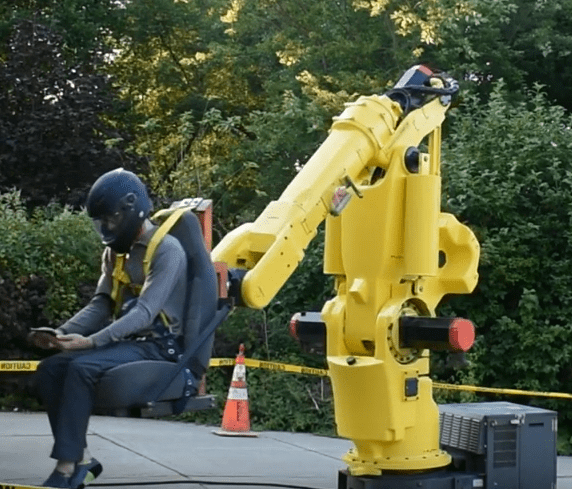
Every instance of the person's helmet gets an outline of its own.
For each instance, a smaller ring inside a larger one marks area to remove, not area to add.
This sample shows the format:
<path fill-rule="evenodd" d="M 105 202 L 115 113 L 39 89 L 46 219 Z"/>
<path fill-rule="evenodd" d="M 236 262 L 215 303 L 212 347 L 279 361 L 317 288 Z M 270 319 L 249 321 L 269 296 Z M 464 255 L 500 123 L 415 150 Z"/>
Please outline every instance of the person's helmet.
<path fill-rule="evenodd" d="M 127 253 L 135 241 L 144 221 L 149 215 L 152 209 L 152 204 L 148 196 L 146 188 L 142 181 L 133 173 L 120 168 L 106 173 L 98 178 L 91 188 L 86 203 L 88 215 L 92 218 L 96 229 L 101 237 L 103 243 L 118 253 Z"/>

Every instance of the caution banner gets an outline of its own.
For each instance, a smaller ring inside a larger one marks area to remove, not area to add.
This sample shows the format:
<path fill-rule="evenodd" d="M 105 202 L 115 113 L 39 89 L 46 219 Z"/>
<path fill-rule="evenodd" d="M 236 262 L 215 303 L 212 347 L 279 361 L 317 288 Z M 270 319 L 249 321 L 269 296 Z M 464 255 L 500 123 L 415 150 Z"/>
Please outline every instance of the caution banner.
<path fill-rule="evenodd" d="M 432 387 L 436 389 L 453 390 L 480 393 L 486 393 L 510 395 L 519 395 L 531 397 L 537 397 L 567 399 L 572 399 L 572 394 L 567 393 L 553 392 L 528 391 L 524 390 L 500 388 L 493 388 L 465 385 L 458 385 L 434 382 Z M 246 358 L 244 361 L 245 366 L 252 368 L 259 368 L 268 370 L 309 375 L 327 377 L 328 375 L 328 370 L 268 361 L 264 361 Z M 18 360 L 12 361 L 4 360 L 0 360 L 0 372 L 31 372 L 36 371 L 39 361 L 28 361 Z M 235 364 L 235 358 L 211 358 L 209 365 L 211 367 L 233 367 Z M 0 485 L 0 489 L 4 489 L 4 486 Z"/>
<path fill-rule="evenodd" d="M 9 372 L 30 372 L 36 370 L 39 363 L 39 361 L 24 361 L 20 360 L 16 361 L 8 361 L 0 360 L 0 371 Z"/>
<path fill-rule="evenodd" d="M 438 389 L 453 390 L 480 393 L 488 393 L 510 395 L 519 395 L 531 397 L 544 397 L 549 398 L 572 399 L 572 394 L 555 392 L 529 391 L 515 389 L 499 388 L 492 388 L 464 385 L 444 384 L 446 383 L 433 382 L 433 388 Z"/>
<path fill-rule="evenodd" d="M 282 363 L 263 361 L 252 359 L 245 359 L 245 366 L 253 368 L 260 368 L 270 370 L 305 374 L 319 376 L 328 376 L 328 371 L 324 369 L 320 369 L 302 366 L 291 365 Z M 36 370 L 40 361 L 6 361 L 0 360 L 0 372 L 31 372 Z M 229 367 L 234 366 L 236 360 L 232 358 L 212 358 L 209 364 L 210 367 Z"/>
<path fill-rule="evenodd" d="M 253 368 L 260 368 L 269 370 L 304 374 L 327 377 L 328 375 L 328 370 L 288 364 L 250 359 L 246 358 L 244 361 L 245 366 Z M 225 358 L 214 358 L 210 360 L 209 366 L 212 367 L 235 366 L 235 359 Z"/>
<path fill-rule="evenodd" d="M 24 485 L 18 485 L 12 484 L 0 483 L 0 489 L 46 489 L 38 486 Z"/>

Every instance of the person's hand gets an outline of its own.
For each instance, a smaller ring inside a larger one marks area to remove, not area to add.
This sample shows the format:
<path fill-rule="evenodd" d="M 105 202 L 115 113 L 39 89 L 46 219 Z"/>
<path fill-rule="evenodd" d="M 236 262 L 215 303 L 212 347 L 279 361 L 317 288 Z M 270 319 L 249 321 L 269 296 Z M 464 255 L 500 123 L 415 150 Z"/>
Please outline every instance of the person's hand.
<path fill-rule="evenodd" d="M 59 335 L 56 337 L 58 346 L 61 350 L 81 350 L 94 348 L 93 340 L 85 337 L 79 334 L 69 334 L 65 335 Z"/>
<path fill-rule="evenodd" d="M 57 333 L 56 330 L 52 330 L 54 333 L 42 331 L 34 331 L 30 332 L 27 338 L 30 343 L 37 347 L 44 349 L 54 349 L 59 348 L 59 344 L 56 337 Z"/>

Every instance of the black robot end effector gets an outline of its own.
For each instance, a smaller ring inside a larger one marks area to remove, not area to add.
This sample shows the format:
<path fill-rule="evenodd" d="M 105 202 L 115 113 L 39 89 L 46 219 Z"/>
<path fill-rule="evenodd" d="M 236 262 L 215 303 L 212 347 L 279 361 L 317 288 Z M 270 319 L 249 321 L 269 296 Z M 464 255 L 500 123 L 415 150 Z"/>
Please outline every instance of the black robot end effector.
<path fill-rule="evenodd" d="M 451 103 L 454 97 L 458 94 L 459 88 L 458 82 L 447 73 L 434 71 L 423 65 L 416 65 L 411 68 L 402 76 L 393 89 L 389 91 L 386 95 L 393 100 L 399 103 L 405 115 L 411 111 L 422 106 L 436 96 L 440 96 L 444 104 Z M 443 83 L 443 87 L 433 86 L 430 81 L 436 78 L 440 79 Z"/>
<path fill-rule="evenodd" d="M 248 270 L 236 268 L 232 268 L 228 270 L 228 296 L 233 302 L 234 306 L 246 306 L 242 298 L 242 291 L 241 293 L 242 282 Z"/>

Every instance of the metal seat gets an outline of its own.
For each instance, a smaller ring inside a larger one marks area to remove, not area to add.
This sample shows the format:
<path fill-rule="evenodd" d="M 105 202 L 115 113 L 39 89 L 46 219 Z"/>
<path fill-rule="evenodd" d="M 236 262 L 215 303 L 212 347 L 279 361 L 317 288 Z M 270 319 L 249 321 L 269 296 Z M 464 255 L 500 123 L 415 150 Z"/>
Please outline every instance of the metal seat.
<path fill-rule="evenodd" d="M 161 416 L 188 411 L 214 407 L 214 396 L 197 395 L 202 377 L 208 366 L 212 350 L 215 330 L 228 314 L 231 308 L 230 304 L 223 299 L 219 300 L 220 291 L 219 280 L 203 238 L 205 227 L 211 224 L 203 222 L 203 230 L 192 208 L 188 209 L 169 232 L 181 242 L 187 255 L 188 265 L 187 303 L 185 308 L 184 331 L 184 354 L 178 362 L 144 360 L 120 365 L 111 369 L 104 374 L 96 389 L 95 413 L 119 416 L 141 416 L 146 417 Z"/>
<path fill-rule="evenodd" d="M 176 370 L 177 364 L 172 362 L 154 361 L 139 361 L 116 367 L 107 373 L 101 380 L 97 389 L 95 410 L 98 414 L 118 416 L 143 417 L 152 417 L 165 416 L 174 414 L 173 401 L 180 400 L 186 386 L 186 379 L 182 372 L 177 374 Z M 196 396 L 198 385 L 191 385 L 191 394 L 183 411 L 188 411 L 212 408 L 215 404 L 215 398 L 211 395 Z M 174 376 L 174 380 L 168 385 L 164 394 L 155 403 L 152 397 L 154 387 L 160 385 Z"/>

